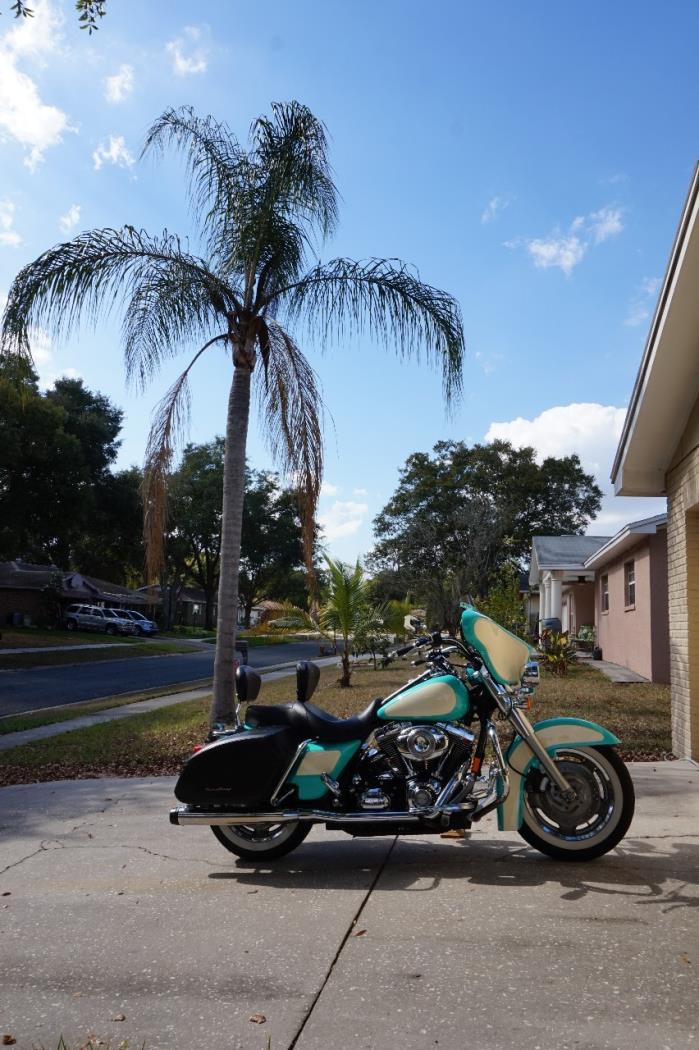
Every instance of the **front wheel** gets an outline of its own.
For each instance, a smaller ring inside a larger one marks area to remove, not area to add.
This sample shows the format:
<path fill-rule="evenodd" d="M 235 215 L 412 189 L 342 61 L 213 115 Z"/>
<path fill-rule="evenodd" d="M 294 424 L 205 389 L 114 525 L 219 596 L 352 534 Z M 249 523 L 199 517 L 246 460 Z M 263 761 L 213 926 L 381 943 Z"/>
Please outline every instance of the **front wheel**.
<path fill-rule="evenodd" d="M 311 822 L 293 821 L 279 824 L 231 825 L 212 825 L 213 834 L 224 847 L 241 858 L 260 861 L 271 860 L 284 856 L 296 848 L 310 834 Z"/>
<path fill-rule="evenodd" d="M 632 780 L 626 767 L 616 752 L 610 747 L 590 748 L 580 749 L 562 749 L 556 752 L 555 761 L 575 792 L 575 799 L 567 802 L 542 768 L 536 766 L 527 775 L 524 794 L 524 814 L 519 833 L 534 848 L 556 859 L 574 861 L 590 860 L 601 856 L 616 846 L 627 832 L 634 814 L 635 796 Z"/>

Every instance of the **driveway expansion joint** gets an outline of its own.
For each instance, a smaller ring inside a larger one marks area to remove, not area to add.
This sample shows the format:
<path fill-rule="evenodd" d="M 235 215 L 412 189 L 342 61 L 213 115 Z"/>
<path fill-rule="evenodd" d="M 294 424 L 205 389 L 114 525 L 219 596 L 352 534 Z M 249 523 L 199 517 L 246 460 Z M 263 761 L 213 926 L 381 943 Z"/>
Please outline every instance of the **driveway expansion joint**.
<path fill-rule="evenodd" d="M 358 922 L 362 913 L 386 867 L 398 840 L 398 836 L 395 836 L 392 841 L 374 876 L 351 921 L 330 964 L 329 968 L 302 1021 L 287 1050 L 294 1050 L 307 1024 L 312 1017 L 315 1008 L 332 975 L 347 942 Z"/>

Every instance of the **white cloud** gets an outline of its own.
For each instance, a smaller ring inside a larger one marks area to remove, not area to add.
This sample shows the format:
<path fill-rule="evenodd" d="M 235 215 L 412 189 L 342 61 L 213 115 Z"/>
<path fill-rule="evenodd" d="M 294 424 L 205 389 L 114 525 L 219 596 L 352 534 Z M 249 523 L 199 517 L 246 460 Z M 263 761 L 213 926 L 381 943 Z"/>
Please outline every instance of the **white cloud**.
<path fill-rule="evenodd" d="M 368 497 L 368 490 L 360 487 L 361 488 L 353 488 L 353 495 L 356 497 Z"/>
<path fill-rule="evenodd" d="M 627 326 L 635 327 L 643 324 L 649 319 L 661 282 L 660 278 L 653 277 L 651 278 L 644 278 L 631 300 L 627 316 L 624 322 Z"/>
<path fill-rule="evenodd" d="M 180 36 L 166 43 L 166 51 L 171 56 L 173 72 L 178 76 L 184 76 L 200 74 L 206 71 L 208 63 L 208 51 L 201 42 L 203 36 L 201 27 L 193 26 L 186 26 Z"/>
<path fill-rule="evenodd" d="M 586 216 L 576 216 L 565 231 L 557 227 L 547 237 L 528 240 L 518 240 L 506 242 L 506 247 L 515 248 L 524 245 L 537 268 L 560 268 L 568 277 L 587 254 L 589 248 L 600 244 L 623 231 L 622 211 L 619 207 L 607 206 Z"/>
<path fill-rule="evenodd" d="M 105 97 L 107 101 L 113 104 L 117 104 L 123 101 L 132 93 L 134 86 L 134 74 L 133 67 L 127 64 L 122 64 L 116 74 L 106 77 L 104 81 L 105 87 Z"/>
<path fill-rule="evenodd" d="M 100 143 L 92 155 L 95 170 L 99 170 L 106 162 L 122 167 L 131 168 L 136 160 L 127 147 L 123 136 L 110 135 L 107 143 Z"/>
<path fill-rule="evenodd" d="M 575 234 L 567 237 L 554 234 L 547 240 L 536 239 L 527 243 L 527 249 L 537 268 L 559 267 L 568 277 L 576 265 L 582 260 L 586 251 L 586 246 Z"/>
<path fill-rule="evenodd" d="M 68 233 L 72 231 L 78 224 L 80 220 L 81 209 L 80 205 L 74 204 L 69 207 L 67 212 L 59 218 L 59 227 L 63 232 Z"/>
<path fill-rule="evenodd" d="M 324 480 L 322 483 L 320 495 L 328 497 L 336 496 L 340 490 L 338 486 Z"/>
<path fill-rule="evenodd" d="M 27 62 L 43 65 L 47 55 L 58 50 L 61 37 L 62 15 L 46 0 L 38 0 L 32 6 L 35 12 L 34 17 L 21 19 L 0 38 L 0 128 L 25 148 L 25 165 L 33 172 L 41 161 L 45 150 L 60 143 L 65 132 L 73 129 L 69 125 L 67 115 L 61 110 L 42 101 L 37 86 L 30 76 L 20 68 L 20 63 Z"/>
<path fill-rule="evenodd" d="M 585 467 L 599 476 L 608 471 L 621 431 L 626 412 L 624 407 L 606 406 L 596 403 L 574 403 L 563 406 L 556 406 L 545 410 L 533 419 L 520 417 L 511 421 L 492 423 L 486 435 L 487 442 L 499 438 L 510 441 L 515 447 L 532 446 L 536 449 L 539 461 L 548 456 L 559 456 L 577 453 Z"/>
<path fill-rule="evenodd" d="M 564 456 L 577 453 L 586 472 L 593 473 L 604 494 L 600 513 L 587 529 L 589 534 L 612 535 L 626 523 L 662 512 L 666 507 L 665 499 L 616 497 L 612 493 L 610 473 L 626 413 L 625 407 L 607 406 L 596 403 L 575 403 L 546 409 L 533 419 L 518 418 L 507 422 L 493 422 L 484 437 L 487 442 L 500 437 L 518 447 L 530 445 L 536 449 L 538 462 L 547 456 Z"/>
<path fill-rule="evenodd" d="M 354 534 L 361 528 L 369 509 L 367 504 L 363 502 L 347 501 L 335 501 L 330 508 L 319 515 L 319 522 L 323 529 L 328 542 Z"/>
<path fill-rule="evenodd" d="M 499 214 L 507 208 L 511 202 L 511 198 L 507 196 L 497 195 L 490 199 L 481 215 L 481 224 L 488 224 L 497 218 Z"/>
<path fill-rule="evenodd" d="M 622 214 L 621 208 L 605 207 L 591 214 L 588 219 L 589 229 L 595 244 L 600 244 L 611 237 L 619 234 L 623 231 Z"/>
<path fill-rule="evenodd" d="M 6 198 L 0 201 L 0 245 L 15 247 L 21 243 L 22 239 L 20 235 L 13 229 L 15 212 L 16 208 L 13 202 Z"/>

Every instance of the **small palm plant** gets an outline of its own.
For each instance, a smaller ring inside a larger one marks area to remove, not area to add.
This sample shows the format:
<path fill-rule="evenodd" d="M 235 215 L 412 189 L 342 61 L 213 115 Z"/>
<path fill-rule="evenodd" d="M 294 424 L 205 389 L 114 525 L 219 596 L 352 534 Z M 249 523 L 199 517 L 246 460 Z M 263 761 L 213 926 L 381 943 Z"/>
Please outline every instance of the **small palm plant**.
<path fill-rule="evenodd" d="M 342 642 L 341 661 L 342 671 L 339 683 L 342 688 L 351 687 L 350 649 L 350 639 L 366 639 L 368 635 L 380 631 L 382 622 L 382 608 L 372 605 L 368 583 L 358 560 L 354 567 L 326 557 L 328 572 L 328 590 L 327 599 L 320 609 L 319 624 L 323 632 L 341 636 Z"/>
<path fill-rule="evenodd" d="M 253 121 L 248 146 L 242 146 L 227 125 L 184 108 L 164 112 L 147 134 L 143 153 L 161 154 L 169 146 L 183 153 L 187 168 L 190 202 L 200 246 L 198 252 L 167 231 L 155 236 L 131 227 L 91 230 L 50 249 L 20 272 L 9 291 L 0 337 L 1 351 L 31 357 L 31 327 L 43 326 L 55 337 L 67 337 L 82 319 L 95 323 L 118 302 L 123 314 L 123 344 L 127 377 L 143 388 L 165 360 L 200 346 L 156 410 L 147 449 L 144 494 L 148 578 L 156 578 L 162 562 L 168 475 L 188 418 L 190 370 L 204 353 L 219 349 L 227 359 L 221 375 L 230 386 L 225 434 L 223 511 L 212 722 L 235 719 L 234 651 L 238 608 L 238 580 L 247 434 L 252 393 L 256 393 L 261 426 L 281 470 L 296 479 L 302 498 L 308 567 L 311 572 L 313 520 L 322 474 L 321 400 L 316 375 L 298 345 L 294 331 L 315 334 L 323 344 L 368 330 L 403 356 L 440 361 L 447 400 L 460 390 L 464 347 L 460 311 L 453 297 L 424 283 L 403 263 L 390 259 L 310 261 L 337 224 L 338 202 L 329 164 L 325 127 L 304 105 L 292 102 L 272 105 L 272 114 Z"/>

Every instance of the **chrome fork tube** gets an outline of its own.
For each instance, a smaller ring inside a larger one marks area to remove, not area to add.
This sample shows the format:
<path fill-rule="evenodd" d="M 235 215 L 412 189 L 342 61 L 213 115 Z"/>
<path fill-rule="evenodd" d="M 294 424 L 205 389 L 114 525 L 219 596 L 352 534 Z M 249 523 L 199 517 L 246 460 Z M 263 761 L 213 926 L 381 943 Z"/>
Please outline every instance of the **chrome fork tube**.
<path fill-rule="evenodd" d="M 483 668 L 481 674 L 481 680 L 500 710 L 509 720 L 566 799 L 574 798 L 575 793 L 570 784 L 560 771 L 557 765 L 539 741 L 530 723 L 521 710 L 515 706 L 505 690 L 501 691 Z"/>
<path fill-rule="evenodd" d="M 566 798 L 573 798 L 575 794 L 570 784 L 561 772 L 556 763 L 539 741 L 531 725 L 520 709 L 512 707 L 509 713 L 509 719 L 521 737 L 533 753 L 548 774 Z"/>

